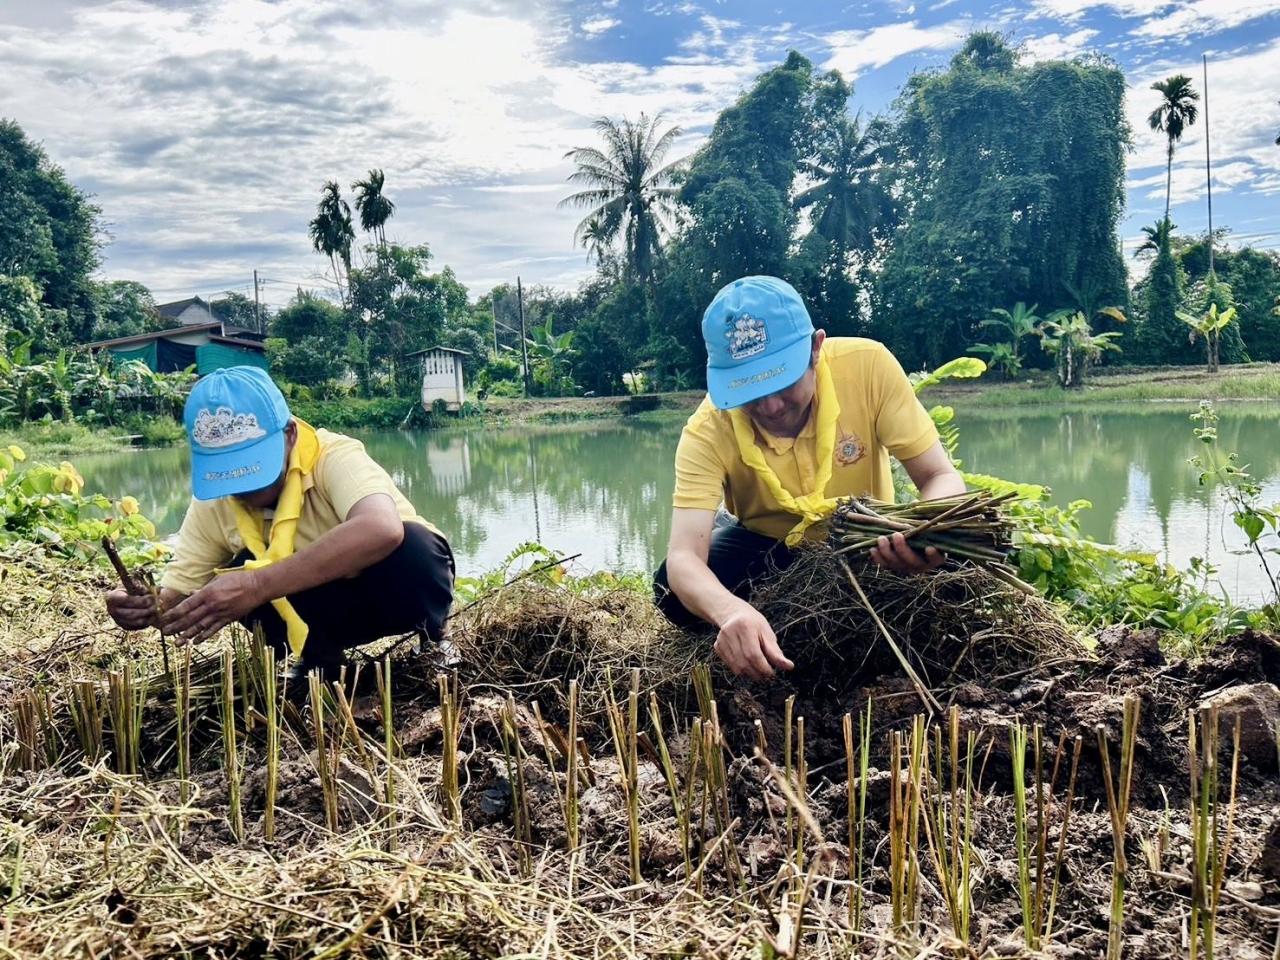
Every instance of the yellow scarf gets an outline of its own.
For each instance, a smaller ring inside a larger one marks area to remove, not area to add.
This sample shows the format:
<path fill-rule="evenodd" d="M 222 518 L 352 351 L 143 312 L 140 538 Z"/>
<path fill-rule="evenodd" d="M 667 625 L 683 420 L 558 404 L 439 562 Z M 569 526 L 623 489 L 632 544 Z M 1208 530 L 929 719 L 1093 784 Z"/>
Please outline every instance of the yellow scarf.
<path fill-rule="evenodd" d="M 775 472 L 768 464 L 755 438 L 755 428 L 748 414 L 741 408 L 731 410 L 730 415 L 740 455 L 744 463 L 756 472 L 770 493 L 786 511 L 799 515 L 801 519 L 785 538 L 787 546 L 797 546 L 810 526 L 829 517 L 838 500 L 826 497 L 825 490 L 832 476 L 837 427 L 840 409 L 826 354 L 820 354 L 816 369 L 815 409 L 817 474 L 815 489 L 798 497 L 786 490 Z"/>
<path fill-rule="evenodd" d="M 297 525 L 303 507 L 303 479 L 312 472 L 319 458 L 320 446 L 315 428 L 296 417 L 297 437 L 289 458 L 284 485 L 276 506 L 268 546 L 262 537 L 263 517 L 261 512 L 247 507 L 236 497 L 229 498 L 237 528 L 246 546 L 256 558 L 245 562 L 243 569 L 249 570 L 263 568 L 293 555 Z M 286 624 L 288 642 L 295 656 L 301 656 L 310 629 L 285 597 L 271 600 L 272 605 Z"/>

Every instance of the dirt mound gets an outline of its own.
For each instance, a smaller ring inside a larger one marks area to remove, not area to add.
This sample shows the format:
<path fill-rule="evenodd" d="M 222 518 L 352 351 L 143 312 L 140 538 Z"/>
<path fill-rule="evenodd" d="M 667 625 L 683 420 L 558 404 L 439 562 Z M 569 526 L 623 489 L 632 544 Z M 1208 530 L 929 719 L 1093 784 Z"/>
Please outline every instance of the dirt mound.
<path fill-rule="evenodd" d="M 1245 633 L 1198 663 L 1163 657 L 1154 631 L 1108 630 L 1088 650 L 1044 603 L 999 589 L 969 571 L 917 582 L 858 572 L 869 600 L 931 686 L 943 710 L 931 717 L 867 614 L 829 586 L 820 598 L 813 566 L 794 570 L 763 596 L 799 669 L 764 685 L 692 668 L 708 656 L 709 637 L 671 629 L 644 597 L 619 591 L 590 597 L 547 585 L 516 585 L 459 616 L 448 651 L 394 662 L 392 715 L 385 718 L 368 668 L 344 711 L 335 692 L 318 741 L 311 704 L 284 705 L 272 840 L 265 838 L 269 786 L 263 693 L 238 673 L 231 692 L 241 759 L 242 839 L 235 838 L 220 726 L 221 678 L 202 666 L 193 698 L 191 777 L 185 800 L 178 784 L 174 687 L 156 681 L 145 709 L 141 775 L 119 775 L 111 716 L 105 716 L 102 760 L 81 756 L 66 689 L 48 680 L 46 703 L 0 716 L 0 819 L 9 824 L 0 891 L 8 900 L 5 947 L 21 956 L 252 956 L 741 955 L 760 952 L 827 957 L 908 955 L 1028 956 L 1020 898 L 1019 822 L 1044 851 L 1025 867 L 1045 895 L 1056 885 L 1051 955 L 1085 958 L 1105 953 L 1114 848 L 1099 734 L 1118 763 L 1126 698 L 1141 698 L 1134 750 L 1133 798 L 1122 845 L 1128 866 L 1122 938 L 1126 957 L 1159 958 L 1183 954 L 1193 887 L 1187 718 L 1207 698 L 1247 683 L 1260 715 L 1280 674 L 1280 642 Z M 1280 791 L 1273 757 L 1239 756 L 1216 937 L 1219 956 L 1269 956 L 1280 907 Z M 1040 731 L 1024 758 L 1031 799 L 1025 823 L 1016 798 L 1012 725 Z M 968 917 L 962 934 L 946 882 L 945 850 L 965 852 Z M 1231 728 L 1223 724 L 1218 764 L 1223 836 L 1233 763 Z M 870 705 L 865 776 L 858 756 L 859 714 Z M 457 695 L 441 703 L 438 668 L 458 674 Z M 579 710 L 569 711 L 568 680 L 580 683 Z"/>

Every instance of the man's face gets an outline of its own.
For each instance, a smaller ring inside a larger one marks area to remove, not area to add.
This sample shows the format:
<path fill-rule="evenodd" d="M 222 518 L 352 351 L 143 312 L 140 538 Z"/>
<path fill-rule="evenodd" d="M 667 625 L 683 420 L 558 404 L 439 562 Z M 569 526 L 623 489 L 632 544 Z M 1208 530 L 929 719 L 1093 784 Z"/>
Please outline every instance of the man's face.
<path fill-rule="evenodd" d="M 289 458 L 296 439 L 296 425 L 291 421 L 286 429 L 284 453 L 280 471 L 275 480 L 267 486 L 260 489 L 237 495 L 237 499 L 249 507 L 259 510 L 273 508 L 276 504 L 283 486 L 283 478 L 288 465 Z"/>
<path fill-rule="evenodd" d="M 771 434 L 778 436 L 794 437 L 799 435 L 808 418 L 816 389 L 816 373 L 814 365 L 824 337 L 823 331 L 819 331 L 815 337 L 810 366 L 796 382 L 781 390 L 744 405 L 743 408 L 754 423 Z"/>

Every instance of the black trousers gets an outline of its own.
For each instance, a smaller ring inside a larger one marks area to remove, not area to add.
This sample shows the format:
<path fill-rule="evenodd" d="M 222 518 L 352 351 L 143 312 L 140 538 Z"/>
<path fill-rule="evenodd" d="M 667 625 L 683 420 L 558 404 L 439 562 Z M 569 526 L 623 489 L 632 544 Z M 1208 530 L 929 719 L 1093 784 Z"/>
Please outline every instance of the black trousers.
<path fill-rule="evenodd" d="M 353 577 L 335 580 L 288 597 L 299 616 L 307 623 L 309 630 L 302 661 L 305 667 L 326 667 L 342 662 L 344 650 L 390 636 L 419 630 L 434 640 L 440 641 L 451 605 L 455 570 L 453 556 L 447 540 L 418 523 L 405 523 L 403 541 L 391 554 Z M 253 610 L 241 622 L 251 630 L 260 625 L 266 640 L 281 657 L 288 649 L 286 624 L 269 603 Z M 236 557 L 232 565 L 241 565 L 252 555 L 246 550 Z"/>
<path fill-rule="evenodd" d="M 717 515 L 709 546 L 708 567 L 721 583 L 733 593 L 744 599 L 749 599 L 755 582 L 771 569 L 784 569 L 795 555 L 783 542 L 748 530 L 735 518 L 722 512 Z M 701 619 L 686 609 L 669 585 L 665 560 L 654 575 L 655 600 L 660 611 L 672 622 L 681 626 L 705 625 Z"/>

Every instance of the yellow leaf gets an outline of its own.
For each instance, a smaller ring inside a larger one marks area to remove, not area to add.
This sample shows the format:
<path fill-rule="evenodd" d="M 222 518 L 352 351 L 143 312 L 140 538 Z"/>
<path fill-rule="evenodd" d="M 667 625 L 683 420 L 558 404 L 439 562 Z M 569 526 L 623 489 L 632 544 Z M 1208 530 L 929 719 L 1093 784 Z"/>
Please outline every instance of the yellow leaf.
<path fill-rule="evenodd" d="M 0 469 L 0 484 L 2 484 L 7 480 L 9 472 L 7 469 Z"/>
<path fill-rule="evenodd" d="M 139 505 L 137 499 L 131 496 L 125 496 L 120 502 L 120 506 L 122 511 L 125 516 L 131 516 L 139 513 Z"/>
<path fill-rule="evenodd" d="M 12 444 L 7 447 L 9 455 L 16 461 L 21 462 L 25 461 L 26 457 L 25 451 L 20 447 L 15 444 Z"/>

